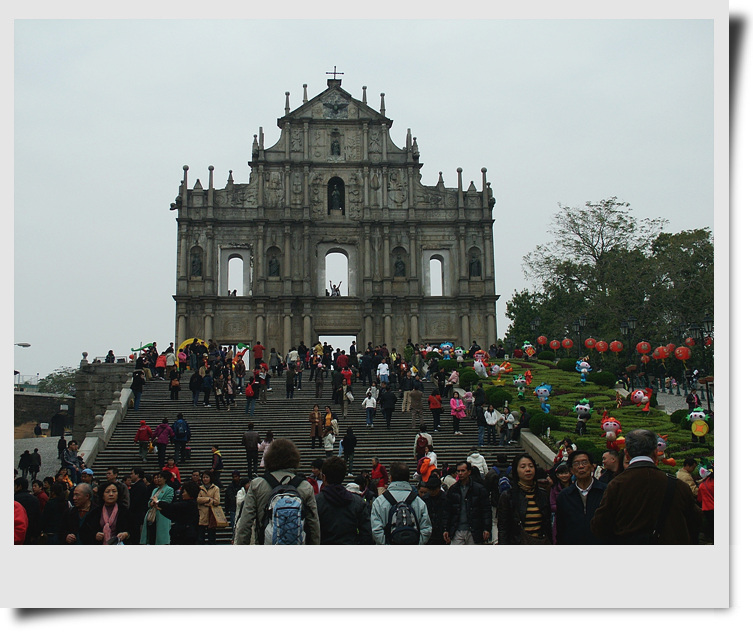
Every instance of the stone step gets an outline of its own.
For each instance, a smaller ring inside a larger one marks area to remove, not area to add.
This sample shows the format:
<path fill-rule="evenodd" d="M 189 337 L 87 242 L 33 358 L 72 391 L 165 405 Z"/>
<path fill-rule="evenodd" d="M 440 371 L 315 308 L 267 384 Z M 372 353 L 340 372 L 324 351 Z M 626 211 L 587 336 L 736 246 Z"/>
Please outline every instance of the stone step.
<path fill-rule="evenodd" d="M 224 468 L 221 484 L 221 500 L 224 506 L 224 489 L 230 481 L 230 473 L 236 469 L 247 475 L 245 451 L 240 442 L 250 420 L 262 437 L 270 430 L 278 437 L 286 437 L 295 443 L 301 453 L 300 474 L 307 475 L 313 459 L 326 457 L 322 448 L 311 449 L 308 416 L 315 403 L 324 411 L 325 405 L 331 405 L 338 418 L 340 434 L 335 443 L 335 454 L 348 426 L 352 426 L 358 440 L 354 460 L 354 475 L 371 468 L 371 458 L 377 456 L 387 467 L 392 461 L 401 460 L 414 465 L 413 445 L 417 431 L 411 427 L 411 413 L 401 411 L 399 398 L 390 429 L 386 429 L 381 413 L 377 412 L 374 429 L 367 429 L 365 422 L 365 412 L 360 405 L 367 389 L 359 383 L 353 384 L 354 401 L 349 407 L 348 418 L 341 417 L 339 405 L 335 407 L 330 399 L 331 388 L 325 383 L 325 397 L 316 399 L 314 382 L 303 381 L 302 390 L 296 391 L 292 399 L 286 399 L 284 385 L 278 378 L 264 405 L 257 401 L 254 416 L 245 414 L 245 396 L 236 397 L 236 404 L 228 410 L 217 411 L 216 407 L 193 406 L 190 392 L 186 388 L 179 394 L 182 399 L 170 401 L 167 381 L 151 380 L 145 386 L 139 412 L 130 411 L 114 433 L 106 449 L 100 452 L 92 468 L 99 477 L 109 466 L 117 466 L 123 476 L 135 466 L 142 466 L 148 473 L 158 469 L 156 453 L 149 456 L 146 464 L 141 462 L 133 439 L 142 418 L 154 429 L 164 417 L 172 423 L 181 412 L 191 427 L 192 459 L 178 465 L 183 479 L 189 477 L 192 469 L 209 469 L 212 460 L 211 445 L 217 443 L 223 456 Z M 424 420 L 432 436 L 440 467 L 464 459 L 478 440 L 475 420 L 466 419 L 461 422 L 462 436 L 453 435 L 450 413 L 442 414 L 440 431 L 432 431 L 432 417 L 425 403 Z M 490 466 L 498 453 L 505 453 L 510 461 L 522 450 L 518 447 L 484 446 L 480 449 Z M 231 530 L 218 530 L 218 543 L 229 543 Z M 173 454 L 173 447 L 169 445 L 167 455 Z"/>

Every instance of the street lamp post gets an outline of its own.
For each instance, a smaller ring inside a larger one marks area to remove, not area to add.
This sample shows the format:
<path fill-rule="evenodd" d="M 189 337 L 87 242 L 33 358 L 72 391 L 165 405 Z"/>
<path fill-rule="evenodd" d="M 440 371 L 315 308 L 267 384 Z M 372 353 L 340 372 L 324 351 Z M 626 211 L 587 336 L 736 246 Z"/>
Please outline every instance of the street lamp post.
<path fill-rule="evenodd" d="M 703 319 L 702 323 L 703 329 L 703 341 L 704 365 L 707 366 L 706 357 L 706 339 L 707 337 L 711 338 L 713 334 L 713 318 L 708 314 L 706 314 Z M 711 410 L 711 403 L 713 399 L 710 391 L 709 382 L 706 381 L 707 402 L 709 410 Z M 710 374 L 712 377 L 714 373 L 713 350 L 711 354 L 711 361 Z M 707 377 L 710 368 L 706 367 Z"/>
<path fill-rule="evenodd" d="M 578 321 L 576 321 L 572 323 L 573 331 L 577 333 L 578 337 L 578 357 L 582 356 L 581 355 L 581 344 L 580 325 Z"/>

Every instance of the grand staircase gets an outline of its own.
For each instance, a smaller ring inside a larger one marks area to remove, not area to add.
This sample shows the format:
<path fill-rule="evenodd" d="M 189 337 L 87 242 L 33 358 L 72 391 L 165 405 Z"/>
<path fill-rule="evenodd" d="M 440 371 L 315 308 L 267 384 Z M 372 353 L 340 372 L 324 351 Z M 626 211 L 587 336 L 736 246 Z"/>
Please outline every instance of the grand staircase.
<path fill-rule="evenodd" d="M 332 404 L 329 378 L 325 380 L 324 397 L 316 399 L 314 383 L 308 381 L 308 371 L 304 371 L 302 390 L 296 390 L 293 399 L 286 399 L 284 377 L 272 379 L 272 391 L 268 391 L 266 405 L 257 400 L 254 416 L 245 415 L 245 396 L 236 397 L 236 403 L 229 411 L 217 409 L 211 396 L 212 408 L 204 408 L 202 393 L 198 407 L 192 406 L 192 394 L 185 386 L 180 393 L 178 401 L 169 400 L 168 381 L 152 380 L 145 385 L 139 411 L 130 411 L 115 431 L 106 449 L 100 452 L 92 468 L 99 477 L 108 467 L 117 466 L 122 476 L 126 476 L 133 467 L 141 466 L 150 474 L 158 469 L 156 452 L 149 455 L 146 465 L 139 458 L 137 445 L 133 441 L 140 420 L 144 419 L 154 429 L 165 417 L 172 424 L 181 412 L 191 427 L 191 459 L 178 465 L 182 480 L 189 479 L 192 469 L 209 470 L 212 460 L 211 444 L 217 443 L 225 463 L 221 483 L 221 500 L 224 508 L 224 494 L 233 470 L 238 469 L 244 476 L 248 476 L 245 451 L 240 442 L 250 420 L 262 438 L 270 429 L 276 438 L 284 437 L 293 441 L 301 452 L 300 475 L 308 475 L 313 459 L 325 457 L 323 448 L 311 448 L 308 417 L 315 403 L 323 413 L 325 405 L 330 405 L 338 418 L 340 434 L 335 441 L 335 456 L 338 445 L 348 426 L 352 426 L 358 441 L 355 453 L 353 475 L 371 468 L 371 458 L 375 456 L 388 468 L 391 461 L 400 460 L 414 466 L 413 445 L 417 430 L 412 429 L 410 412 L 400 412 L 401 401 L 398 399 L 390 430 L 386 429 L 381 413 L 377 412 L 373 429 L 367 429 L 365 421 L 365 411 L 360 405 L 367 389 L 358 382 L 353 383 L 354 402 L 350 405 L 347 418 L 342 418 L 339 405 Z M 425 382 L 424 420 L 431 435 L 440 468 L 466 458 L 477 441 L 476 419 L 463 419 L 460 429 L 463 435 L 454 435 L 449 413 L 442 414 L 441 430 L 432 432 L 432 418 L 425 400 L 433 384 Z M 480 451 L 491 467 L 497 454 L 505 453 L 510 461 L 523 450 L 518 447 L 483 446 Z M 217 543 L 230 543 L 231 532 L 230 528 L 217 530 Z M 191 372 L 187 372 L 182 382 L 186 386 Z M 167 455 L 171 455 L 174 449 L 170 444 Z M 448 401 L 444 410 L 449 411 Z"/>

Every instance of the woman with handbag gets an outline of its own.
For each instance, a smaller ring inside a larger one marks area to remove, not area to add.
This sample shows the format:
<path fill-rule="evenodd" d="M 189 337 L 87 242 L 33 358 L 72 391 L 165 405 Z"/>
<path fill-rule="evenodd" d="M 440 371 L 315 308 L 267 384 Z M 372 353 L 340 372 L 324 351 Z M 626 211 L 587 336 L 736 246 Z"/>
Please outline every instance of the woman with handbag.
<path fill-rule="evenodd" d="M 453 424 L 453 430 L 455 435 L 462 435 L 459 429 L 460 425 L 460 420 L 466 417 L 466 408 L 463 400 L 457 391 L 453 391 L 453 396 L 450 401 L 451 413 Z"/>
<path fill-rule="evenodd" d="M 150 503 L 150 507 L 146 514 L 141 532 L 141 545 L 166 545 L 170 544 L 170 533 L 171 521 L 157 510 L 157 506 L 159 502 L 163 502 L 168 503 L 172 501 L 174 496 L 174 491 L 172 487 L 168 485 L 167 480 L 168 473 L 164 471 L 158 471 L 153 477 L 155 487 L 151 494 Z"/>
<path fill-rule="evenodd" d="M 199 489 L 197 500 L 199 513 L 198 532 L 198 543 L 213 545 L 216 543 L 216 531 L 218 527 L 227 527 L 228 523 L 220 504 L 220 489 L 211 481 L 211 473 L 205 470 L 202 474 L 202 484 Z"/>
<path fill-rule="evenodd" d="M 523 453 L 514 459 L 511 470 L 512 487 L 500 494 L 497 512 L 499 534 L 498 545 L 536 544 L 552 545 L 551 512 L 547 493 L 539 487 L 536 478 L 536 466 L 532 456 Z"/>

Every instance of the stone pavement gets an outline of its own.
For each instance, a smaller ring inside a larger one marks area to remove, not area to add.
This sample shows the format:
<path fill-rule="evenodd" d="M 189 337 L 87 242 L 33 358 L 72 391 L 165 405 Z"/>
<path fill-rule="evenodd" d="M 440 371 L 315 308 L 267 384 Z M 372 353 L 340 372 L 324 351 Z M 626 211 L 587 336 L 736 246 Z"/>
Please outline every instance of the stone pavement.
<path fill-rule="evenodd" d="M 37 478 L 41 480 L 48 476 L 54 477 L 60 467 L 60 462 L 58 459 L 57 445 L 59 437 L 42 437 L 38 438 L 18 439 L 14 440 L 14 462 L 13 466 L 17 469 L 20 457 L 26 449 L 33 453 L 34 448 L 38 448 L 42 458 L 41 468 Z M 72 437 L 66 434 L 66 441 L 70 441 Z"/>

